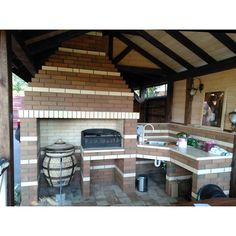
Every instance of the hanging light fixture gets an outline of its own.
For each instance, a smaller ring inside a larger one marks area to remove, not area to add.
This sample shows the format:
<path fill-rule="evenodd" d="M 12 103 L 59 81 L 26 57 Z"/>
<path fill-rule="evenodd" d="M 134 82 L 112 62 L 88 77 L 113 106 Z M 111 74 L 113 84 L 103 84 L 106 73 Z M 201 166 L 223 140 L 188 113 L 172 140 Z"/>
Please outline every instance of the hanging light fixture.
<path fill-rule="evenodd" d="M 236 109 L 234 109 L 234 111 L 229 113 L 229 118 L 231 122 L 232 130 L 234 132 L 236 132 Z"/>

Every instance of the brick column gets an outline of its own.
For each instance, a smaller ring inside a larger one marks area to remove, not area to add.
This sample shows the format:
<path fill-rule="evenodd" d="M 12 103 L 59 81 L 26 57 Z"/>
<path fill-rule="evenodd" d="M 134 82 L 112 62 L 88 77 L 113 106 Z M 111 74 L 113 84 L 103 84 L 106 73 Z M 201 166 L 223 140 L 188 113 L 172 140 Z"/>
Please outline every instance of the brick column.
<path fill-rule="evenodd" d="M 33 204 L 38 201 L 38 159 L 37 155 L 38 153 L 38 147 L 37 142 L 38 138 L 37 125 L 37 119 L 21 119 L 21 194 L 22 200 L 21 205 L 26 206 Z"/>
<path fill-rule="evenodd" d="M 115 181 L 124 192 L 133 192 L 135 191 L 135 187 L 136 163 L 136 158 L 129 158 L 125 159 L 119 159 L 115 161 L 116 165 L 115 176 Z"/>
<path fill-rule="evenodd" d="M 179 184 L 180 182 L 191 178 L 192 174 L 193 173 L 177 165 L 170 162 L 167 163 L 166 183 L 166 193 L 172 197 L 178 197 L 179 195 Z"/>
<path fill-rule="evenodd" d="M 90 161 L 87 154 L 87 157 L 86 154 L 81 151 L 81 167 L 80 171 L 81 175 L 81 190 L 82 194 L 84 197 L 88 197 L 90 194 Z"/>
<path fill-rule="evenodd" d="M 136 154 L 137 142 L 136 133 L 137 121 L 132 119 L 126 119 L 125 121 L 124 119 L 123 134 L 123 146 L 125 150 L 125 154 L 132 155 L 133 153 L 134 157 L 125 158 L 123 159 L 119 159 L 115 161 L 116 165 L 115 176 L 115 180 L 123 191 L 126 192 L 133 192 L 135 191 L 135 187 L 136 165 Z"/>

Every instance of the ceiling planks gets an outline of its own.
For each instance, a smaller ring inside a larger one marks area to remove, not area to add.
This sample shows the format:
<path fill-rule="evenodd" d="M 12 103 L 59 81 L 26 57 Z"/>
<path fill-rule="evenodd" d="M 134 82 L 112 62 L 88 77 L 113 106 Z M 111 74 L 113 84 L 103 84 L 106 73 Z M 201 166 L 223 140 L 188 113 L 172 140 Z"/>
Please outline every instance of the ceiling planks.
<path fill-rule="evenodd" d="M 108 50 L 109 57 L 127 81 L 135 87 L 156 85 L 168 81 L 180 80 L 192 77 L 204 75 L 229 69 L 236 68 L 236 31 L 206 30 L 166 30 L 108 30 L 104 30 L 103 35 L 110 38 Z M 12 35 L 12 71 L 21 76 L 28 82 L 38 69 L 39 69 L 46 60 L 64 41 L 85 34 L 91 30 L 19 30 L 17 31 L 11 31 Z M 122 46 L 114 42 L 119 41 Z M 184 70 L 178 69 L 177 65 Z M 145 61 L 140 60 L 141 58 Z"/>
<path fill-rule="evenodd" d="M 148 59 L 155 64 L 162 68 L 164 72 L 168 74 L 169 73 L 175 73 L 175 71 L 173 70 L 168 66 L 163 63 L 159 60 L 153 56 L 151 55 L 143 49 L 136 44 L 132 42 L 132 41 L 121 34 L 117 34 L 117 33 L 113 35 L 118 38 L 120 40 L 127 44 L 127 45 L 135 50 Z"/>
<path fill-rule="evenodd" d="M 173 51 L 160 42 L 149 34 L 147 32 L 143 31 L 138 31 L 140 36 L 141 36 L 150 43 L 154 46 L 158 48 L 164 53 L 183 66 L 187 69 L 191 69 L 194 68 L 193 66 L 177 54 Z"/>
<path fill-rule="evenodd" d="M 200 57 L 200 58 L 208 63 L 213 63 L 217 61 L 213 58 L 203 50 L 195 44 L 185 36 L 178 31 L 168 30 L 167 33 L 178 41 L 193 52 L 194 53 Z"/>
<path fill-rule="evenodd" d="M 229 37 L 229 36 L 224 33 L 218 33 L 212 32 L 211 34 L 223 44 L 234 53 L 236 54 L 236 42 Z"/>

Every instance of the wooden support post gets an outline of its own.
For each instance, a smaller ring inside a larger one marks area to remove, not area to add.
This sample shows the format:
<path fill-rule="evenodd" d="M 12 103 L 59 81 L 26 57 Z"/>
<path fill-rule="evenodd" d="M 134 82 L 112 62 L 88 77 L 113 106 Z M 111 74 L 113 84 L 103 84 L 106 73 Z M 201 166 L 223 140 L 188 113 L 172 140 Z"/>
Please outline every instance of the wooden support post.
<path fill-rule="evenodd" d="M 10 54 L 10 50 L 11 40 L 9 32 L 2 30 L 0 32 L 0 156 L 9 160 L 10 164 L 8 171 L 8 181 L 7 185 L 8 189 L 7 198 L 7 206 L 14 206 L 14 178 L 13 155 L 13 122 L 12 99 L 12 88 L 11 69 Z"/>
<path fill-rule="evenodd" d="M 191 123 L 191 118 L 192 108 L 192 104 L 193 96 L 190 95 L 191 87 L 192 89 L 193 78 L 190 78 L 186 80 L 186 94 L 185 109 L 184 124 L 187 125 Z"/>
<path fill-rule="evenodd" d="M 169 81 L 167 87 L 167 95 L 166 110 L 166 121 L 167 123 L 171 122 L 172 116 L 172 112 L 173 96 L 173 81 Z"/>
<path fill-rule="evenodd" d="M 229 195 L 230 197 L 234 197 L 235 199 L 236 195 L 236 132 L 234 135 L 234 141 L 233 152 L 232 167 L 231 174 L 230 187 L 230 191 Z"/>
<path fill-rule="evenodd" d="M 140 88 L 140 97 L 141 101 L 143 101 L 140 106 L 141 107 L 140 111 L 141 113 L 141 117 L 140 115 L 141 122 L 147 122 L 147 119 L 146 114 L 147 116 L 146 112 L 147 114 L 146 107 L 146 102 L 145 97 L 146 89 L 144 88 Z"/>

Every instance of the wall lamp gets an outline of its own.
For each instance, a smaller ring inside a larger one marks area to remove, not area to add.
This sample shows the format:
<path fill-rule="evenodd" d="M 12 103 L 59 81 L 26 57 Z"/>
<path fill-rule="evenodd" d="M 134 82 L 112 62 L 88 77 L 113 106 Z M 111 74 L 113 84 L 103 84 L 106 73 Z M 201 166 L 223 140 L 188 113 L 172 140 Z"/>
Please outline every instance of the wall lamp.
<path fill-rule="evenodd" d="M 233 109 L 235 110 L 229 113 L 229 117 L 232 127 L 232 131 L 235 132 L 236 132 L 236 109 Z"/>
<path fill-rule="evenodd" d="M 191 96 L 195 96 L 198 90 L 199 90 L 201 93 L 204 88 L 204 83 L 203 85 L 201 81 L 198 77 L 199 83 L 199 84 L 197 88 L 195 88 L 192 82 L 192 87 L 190 91 L 190 94 Z"/>

